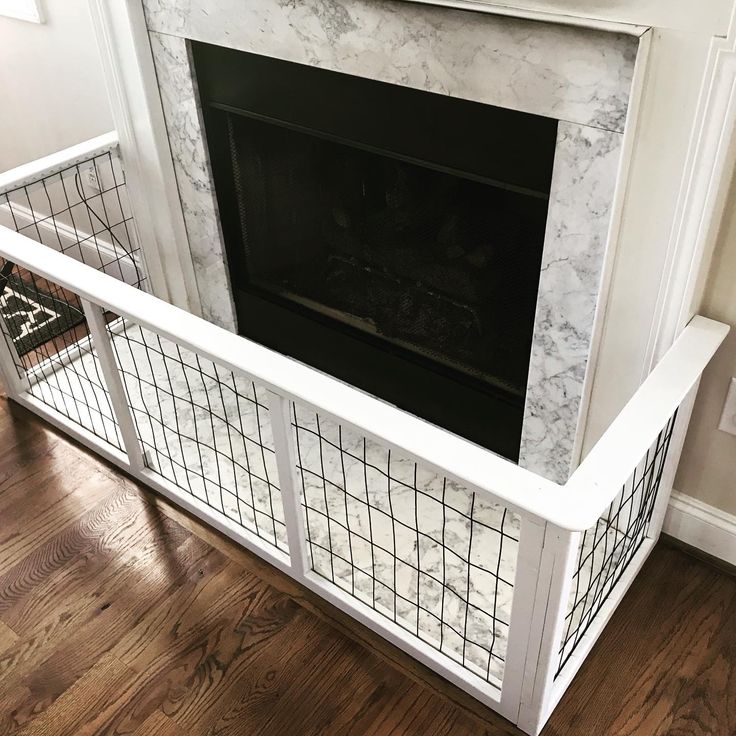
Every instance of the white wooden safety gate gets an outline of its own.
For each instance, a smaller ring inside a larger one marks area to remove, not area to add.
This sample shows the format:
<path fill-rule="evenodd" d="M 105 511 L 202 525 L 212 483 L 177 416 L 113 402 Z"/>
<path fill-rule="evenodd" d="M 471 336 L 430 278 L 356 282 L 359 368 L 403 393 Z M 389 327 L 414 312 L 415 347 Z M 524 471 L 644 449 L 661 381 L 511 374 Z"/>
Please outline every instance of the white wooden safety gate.
<path fill-rule="evenodd" d="M 486 450 L 310 368 L 176 308 L 143 291 L 145 279 L 113 133 L 0 177 L 0 220 L 14 228 L 0 227 L 2 339 L 0 369 L 9 396 L 260 556 L 531 733 L 538 734 L 657 541 L 700 374 L 727 333 L 727 326 L 696 316 L 564 486 L 552 483 Z M 29 320 L 34 330 L 45 319 L 38 338 L 29 343 Z"/>

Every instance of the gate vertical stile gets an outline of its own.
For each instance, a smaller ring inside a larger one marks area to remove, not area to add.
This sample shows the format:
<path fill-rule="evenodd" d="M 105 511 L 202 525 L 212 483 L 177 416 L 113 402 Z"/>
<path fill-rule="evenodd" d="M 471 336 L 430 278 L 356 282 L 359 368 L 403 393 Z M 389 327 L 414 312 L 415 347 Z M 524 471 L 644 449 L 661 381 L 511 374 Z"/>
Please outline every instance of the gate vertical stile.
<path fill-rule="evenodd" d="M 4 318 L 0 316 L 0 359 L 0 375 L 6 392 L 9 397 L 13 398 L 22 394 L 29 389 L 29 381 L 27 375 L 21 375 L 19 371 L 21 364 L 20 358 L 14 345 Z"/>
<path fill-rule="evenodd" d="M 301 501 L 300 485 L 298 479 L 293 436 L 291 430 L 290 403 L 288 399 L 272 391 L 268 391 L 268 401 L 277 466 L 289 549 L 290 562 L 294 577 L 301 582 L 305 580 L 307 573 L 312 568 L 309 564 L 308 547 Z"/>
<path fill-rule="evenodd" d="M 538 734 L 548 717 L 559 647 L 562 637 L 565 618 L 581 536 L 580 532 L 570 532 L 546 522 L 540 568 L 534 603 L 534 609 L 531 619 L 525 671 L 521 691 L 520 706 L 517 724 L 522 730 L 530 734 Z"/>
<path fill-rule="evenodd" d="M 517 565 L 514 580 L 514 591 L 509 626 L 509 633 L 501 692 L 501 713 L 515 723 L 518 717 L 526 672 L 530 646 L 534 646 L 531 636 L 532 623 L 538 595 L 546 524 L 543 520 L 523 514 L 521 520 Z"/>
<path fill-rule="evenodd" d="M 107 328 L 103 308 L 81 297 L 82 305 L 92 340 L 92 344 L 95 349 L 110 398 L 110 402 L 119 428 L 131 473 L 138 475 L 145 467 L 143 451 L 136 431 L 135 424 L 113 349 L 110 336 Z"/>

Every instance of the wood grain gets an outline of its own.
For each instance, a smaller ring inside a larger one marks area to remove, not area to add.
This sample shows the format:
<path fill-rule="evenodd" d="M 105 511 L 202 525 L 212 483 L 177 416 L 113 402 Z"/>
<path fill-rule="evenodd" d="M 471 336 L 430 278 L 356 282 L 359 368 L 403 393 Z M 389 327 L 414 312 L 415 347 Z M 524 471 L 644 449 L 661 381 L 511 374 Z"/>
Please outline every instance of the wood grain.
<path fill-rule="evenodd" d="M 118 660 L 110 656 L 103 656 L 93 668 L 65 692 L 52 708 L 47 709 L 39 715 L 31 716 L 28 723 L 20 731 L 21 736 L 70 736 L 90 730 L 106 712 L 116 707 L 121 692 L 132 679 L 133 673 Z"/>
<path fill-rule="evenodd" d="M 141 725 L 133 734 L 133 736 L 188 736 L 187 732 L 183 731 L 179 725 L 159 711 L 154 711 Z"/>
<path fill-rule="evenodd" d="M 258 558 L 147 491 L 57 433 L 32 414 L 0 400 L 0 733 L 4 736 L 332 736 L 520 736 L 516 728 Z M 546 727 L 545 736 L 703 736 L 736 734 L 736 581 L 731 575 L 666 544 L 658 546 Z"/>
<path fill-rule="evenodd" d="M 4 622 L 0 621 L 0 653 L 4 651 L 17 641 L 18 637 L 16 633 L 8 626 Z"/>

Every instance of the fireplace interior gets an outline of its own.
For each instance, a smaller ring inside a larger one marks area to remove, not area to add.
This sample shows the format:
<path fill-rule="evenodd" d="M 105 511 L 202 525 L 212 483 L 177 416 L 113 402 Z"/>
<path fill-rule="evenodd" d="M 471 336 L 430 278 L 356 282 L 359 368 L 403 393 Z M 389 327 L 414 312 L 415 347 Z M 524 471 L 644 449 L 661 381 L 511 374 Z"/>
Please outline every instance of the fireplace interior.
<path fill-rule="evenodd" d="M 192 41 L 191 45 L 240 333 L 320 369 L 516 461 L 518 457 L 557 128 L 555 120 Z"/>

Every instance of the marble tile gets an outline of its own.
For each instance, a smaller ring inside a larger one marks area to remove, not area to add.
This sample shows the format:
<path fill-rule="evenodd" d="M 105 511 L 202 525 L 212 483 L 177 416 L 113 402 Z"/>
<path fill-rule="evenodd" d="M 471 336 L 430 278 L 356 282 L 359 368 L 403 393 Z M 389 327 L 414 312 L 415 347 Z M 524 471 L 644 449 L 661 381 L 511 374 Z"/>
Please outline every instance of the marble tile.
<path fill-rule="evenodd" d="M 295 465 L 305 511 L 303 516 L 313 571 L 485 680 L 497 685 L 502 683 L 516 576 L 521 518 L 485 495 L 445 478 L 389 448 L 304 407 L 292 406 Z M 227 519 L 286 552 L 288 548 L 266 391 L 246 378 L 240 377 L 149 331 L 129 323 L 113 332 L 113 343 L 136 426 L 150 468 Z M 38 399 L 57 407 L 63 400 L 67 415 L 97 435 L 119 439 L 117 426 L 108 415 L 100 418 L 86 409 L 92 403 L 107 406 L 107 394 L 102 383 L 94 383 L 95 397 L 76 377 L 98 371 L 94 354 L 85 351 L 65 370 L 59 370 L 33 386 Z M 584 616 L 592 616 L 593 604 L 573 606 L 601 570 L 613 570 L 623 549 L 621 533 L 599 521 L 595 533 L 585 534 L 578 580 L 570 594 L 568 631 L 574 631 Z M 572 638 L 564 653 L 575 644 Z"/>
<path fill-rule="evenodd" d="M 39 380 L 30 382 L 29 391 L 30 395 L 117 449 L 122 450 L 124 446 L 122 437 L 118 427 L 97 356 L 89 350 L 88 345 L 81 344 L 77 358 L 71 362 L 67 369 L 58 370 L 58 364 L 45 368 Z M 2 335 L 1 339 L 9 339 Z"/>
<path fill-rule="evenodd" d="M 249 380 L 196 355 L 192 352 L 137 326 L 128 325 L 112 339 L 133 415 L 150 467 L 172 483 L 272 544 L 286 550 L 287 544 L 266 392 Z"/>
<path fill-rule="evenodd" d="M 518 516 L 388 448 L 309 410 L 295 406 L 296 442 L 300 480 L 307 510 L 306 516 L 314 571 L 484 678 L 499 685 L 502 679 L 517 557 L 520 521 Z"/>
<path fill-rule="evenodd" d="M 520 465 L 562 484 L 570 474 L 576 429 L 578 425 L 583 388 L 590 352 L 594 319 L 598 305 L 601 279 L 622 142 L 622 134 L 566 123 L 559 123 L 550 205 L 547 221 L 522 435 Z"/>
<path fill-rule="evenodd" d="M 147 23 L 151 30 L 416 88 L 616 131 L 623 131 L 638 41 L 634 36 L 415 3 L 384 0 L 251 0 L 247 4 L 237 0 L 144 0 Z"/>
<path fill-rule="evenodd" d="M 151 33 L 150 38 L 174 167 L 204 318 L 226 329 L 236 332 L 236 319 L 227 266 L 226 253 L 219 224 L 219 219 L 195 85 L 193 79 L 186 41 L 177 37 Z"/>

